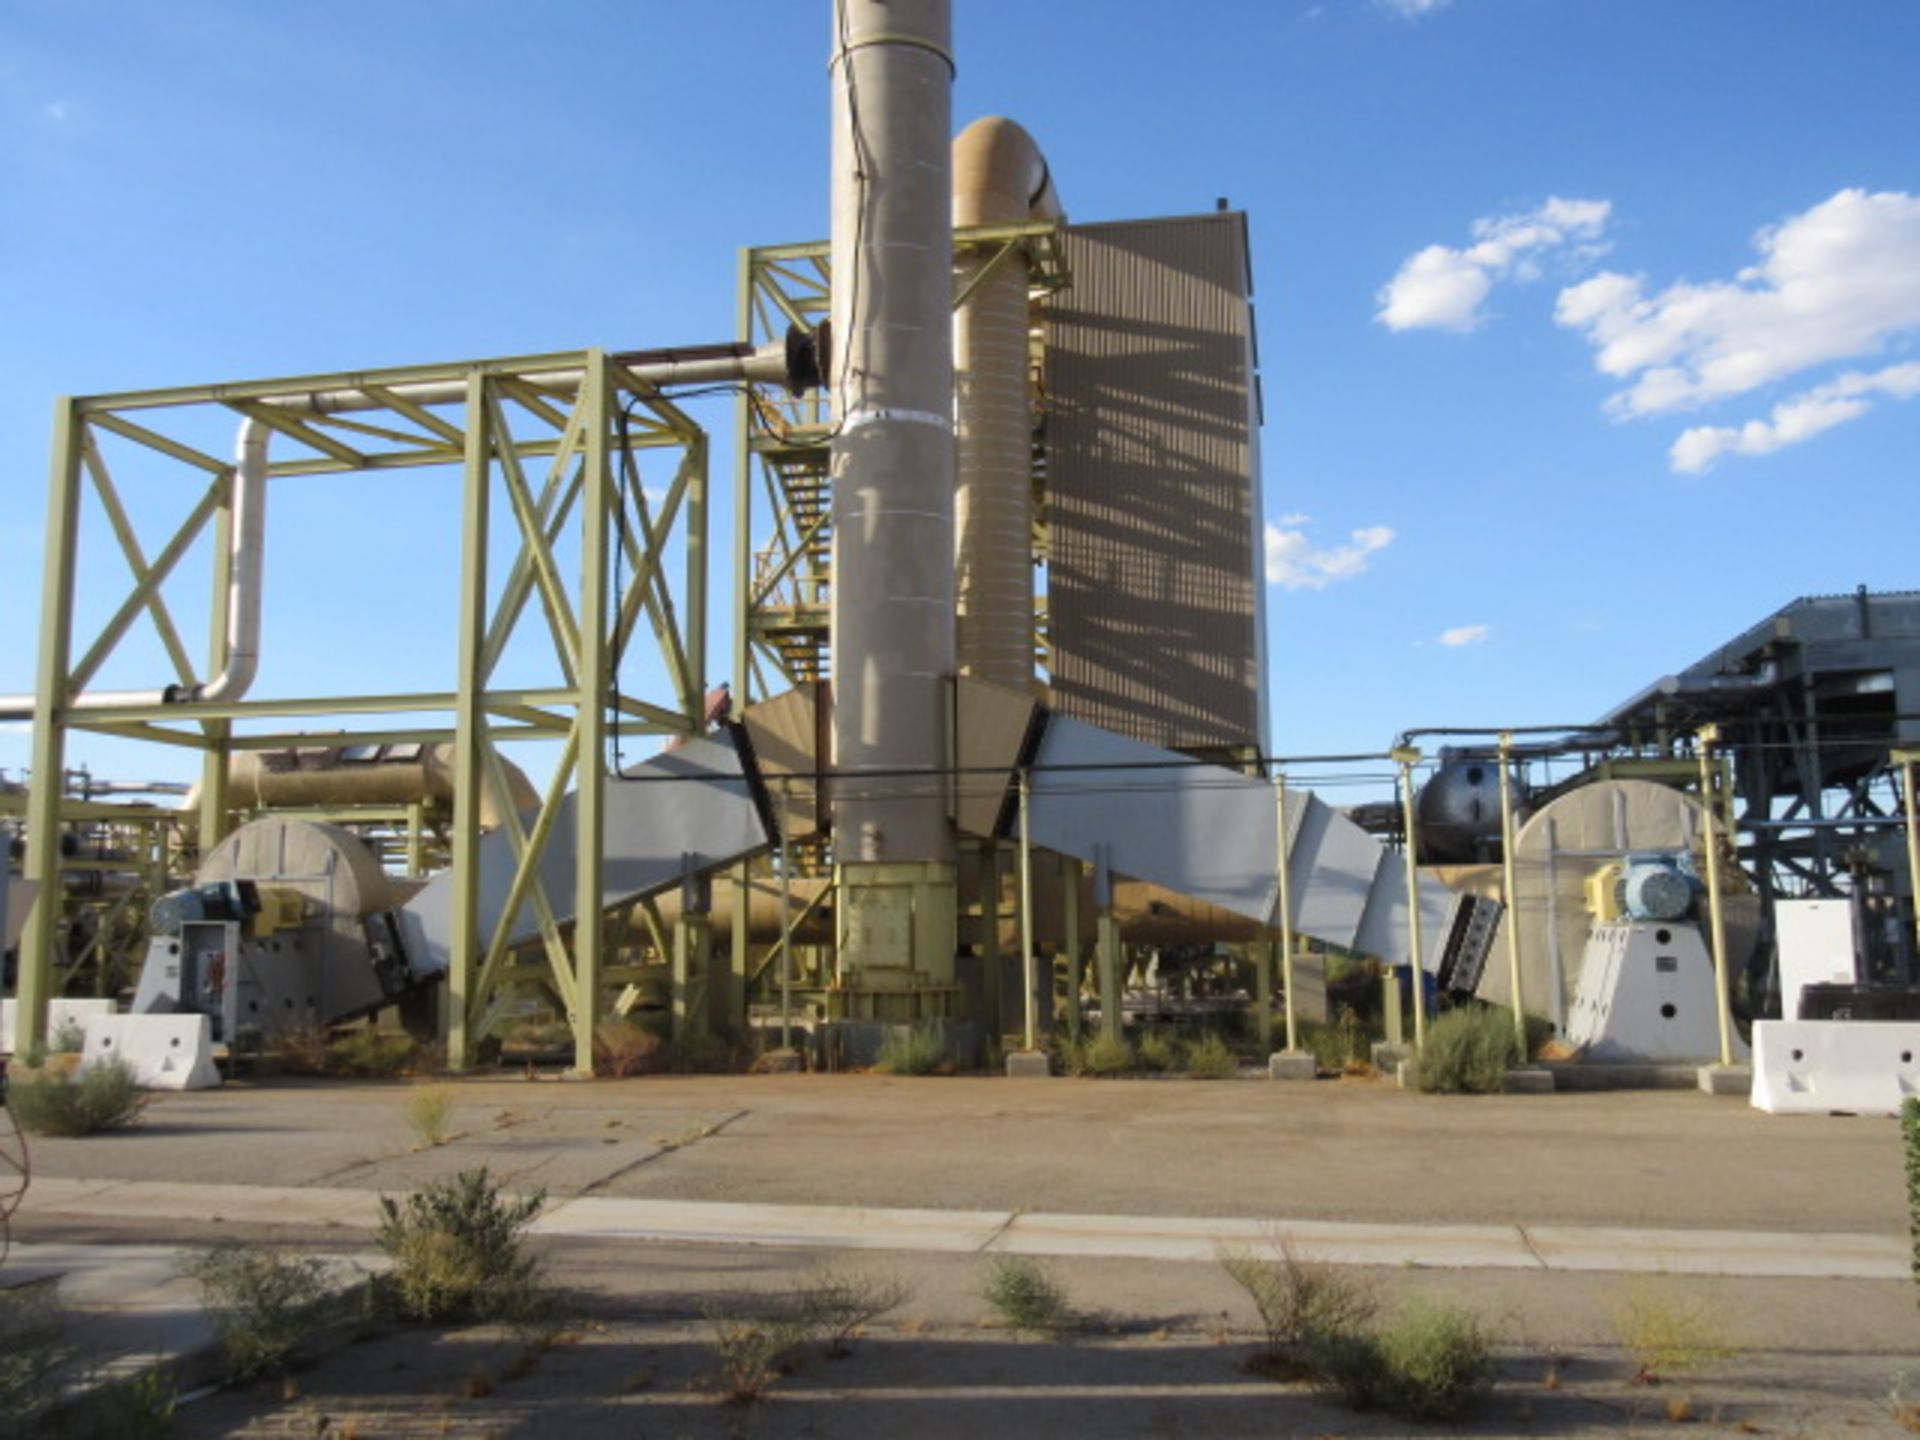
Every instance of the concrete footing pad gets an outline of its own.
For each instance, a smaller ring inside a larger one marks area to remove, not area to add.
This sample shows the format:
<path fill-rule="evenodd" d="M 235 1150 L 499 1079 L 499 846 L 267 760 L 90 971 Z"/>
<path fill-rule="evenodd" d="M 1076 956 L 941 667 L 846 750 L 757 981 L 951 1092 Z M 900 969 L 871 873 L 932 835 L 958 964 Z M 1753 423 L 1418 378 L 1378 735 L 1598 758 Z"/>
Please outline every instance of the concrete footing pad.
<path fill-rule="evenodd" d="M 1555 1089 L 1555 1079 L 1552 1072 L 1540 1067 L 1527 1066 L 1511 1068 L 1507 1071 L 1503 1083 L 1503 1091 L 1507 1093 L 1526 1094 L 1552 1094 Z"/>
<path fill-rule="evenodd" d="M 1051 1074 L 1050 1059 L 1044 1051 L 1013 1051 L 1006 1056 L 1006 1073 L 1009 1078 L 1023 1079 L 1046 1078 Z"/>
<path fill-rule="evenodd" d="M 1268 1065 L 1269 1079 L 1287 1081 L 1313 1081 L 1317 1076 L 1317 1067 L 1314 1058 L 1310 1053 L 1299 1051 L 1282 1051 L 1271 1054 Z"/>
<path fill-rule="evenodd" d="M 1712 1064 L 1700 1067 L 1697 1073 L 1698 1087 L 1703 1093 L 1716 1096 L 1743 1098 L 1750 1096 L 1752 1090 L 1753 1074 L 1751 1065 L 1726 1065 Z"/>
<path fill-rule="evenodd" d="M 784 1074 L 799 1073 L 805 1070 L 804 1057 L 795 1049 L 777 1049 L 766 1052 L 755 1063 L 755 1071 L 768 1074 Z"/>

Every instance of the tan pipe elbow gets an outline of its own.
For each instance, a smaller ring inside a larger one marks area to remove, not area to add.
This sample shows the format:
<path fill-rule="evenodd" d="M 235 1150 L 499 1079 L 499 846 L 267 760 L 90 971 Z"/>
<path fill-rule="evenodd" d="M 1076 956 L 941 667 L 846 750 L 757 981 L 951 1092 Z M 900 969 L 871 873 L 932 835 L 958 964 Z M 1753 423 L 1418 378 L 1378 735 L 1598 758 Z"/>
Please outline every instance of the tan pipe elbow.
<path fill-rule="evenodd" d="M 1020 223 L 1030 220 L 1059 219 L 1062 213 L 1046 161 L 1037 143 L 1021 125 L 1007 117 L 991 116 L 973 121 L 953 141 L 953 222 L 956 227 Z"/>

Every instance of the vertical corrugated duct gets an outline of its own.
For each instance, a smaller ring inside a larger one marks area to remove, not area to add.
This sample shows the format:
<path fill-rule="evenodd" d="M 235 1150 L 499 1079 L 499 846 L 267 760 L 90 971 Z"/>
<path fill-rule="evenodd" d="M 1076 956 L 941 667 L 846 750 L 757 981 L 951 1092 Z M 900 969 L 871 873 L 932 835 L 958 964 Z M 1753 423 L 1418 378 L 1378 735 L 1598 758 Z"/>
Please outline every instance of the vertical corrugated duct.
<path fill-rule="evenodd" d="M 951 861 L 954 848 L 940 775 L 946 760 L 946 686 L 954 671 L 952 238 L 950 221 L 951 21 L 948 0 L 837 0 L 834 9 L 832 194 L 833 390 L 838 420 L 832 448 L 834 753 L 836 849 L 840 861 Z"/>
<path fill-rule="evenodd" d="M 1006 256 L 975 288 L 955 319 L 956 421 L 959 444 L 955 496 L 956 641 L 958 672 L 1023 690 L 1034 674 L 1031 467 L 1032 423 L 1029 388 L 1028 262 L 1018 253 Z M 1030 134 L 1009 118 L 989 117 L 974 121 L 953 143 L 955 227 L 1007 224 L 1060 217 L 1046 162 Z M 994 260 L 990 253 L 963 259 L 958 283 L 965 288 Z"/>

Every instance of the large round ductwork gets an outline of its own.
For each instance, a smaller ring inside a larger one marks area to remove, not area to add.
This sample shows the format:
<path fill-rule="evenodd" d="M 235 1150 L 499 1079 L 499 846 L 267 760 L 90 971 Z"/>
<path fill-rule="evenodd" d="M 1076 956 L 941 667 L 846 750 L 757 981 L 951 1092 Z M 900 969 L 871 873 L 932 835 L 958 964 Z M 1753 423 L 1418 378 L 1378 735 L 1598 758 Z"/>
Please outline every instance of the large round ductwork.
<path fill-rule="evenodd" d="M 991 253 L 962 257 L 957 284 L 971 294 L 955 316 L 955 413 L 958 438 L 955 498 L 956 651 L 959 673 L 1025 690 L 1034 672 L 1032 536 L 1029 265 L 1017 251 L 997 261 Z M 1009 118 L 988 116 L 969 125 L 953 142 L 953 221 L 956 228 L 1012 224 L 1060 216 L 1046 161 L 1029 133 Z"/>

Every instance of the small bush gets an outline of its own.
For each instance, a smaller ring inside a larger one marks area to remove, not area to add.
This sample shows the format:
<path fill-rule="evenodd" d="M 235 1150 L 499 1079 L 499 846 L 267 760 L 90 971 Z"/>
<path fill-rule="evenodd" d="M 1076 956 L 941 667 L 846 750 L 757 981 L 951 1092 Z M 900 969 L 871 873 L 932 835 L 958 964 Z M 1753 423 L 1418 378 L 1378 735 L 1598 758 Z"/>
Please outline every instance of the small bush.
<path fill-rule="evenodd" d="M 707 1317 L 714 1334 L 714 1345 L 719 1364 L 716 1378 L 725 1404 L 749 1405 L 763 1398 L 768 1387 L 785 1371 L 785 1361 L 793 1349 L 805 1340 L 807 1331 L 804 1322 L 792 1315 L 746 1318 L 711 1310 Z"/>
<path fill-rule="evenodd" d="M 454 1104 L 452 1089 L 445 1085 L 430 1085 L 412 1090 L 402 1107 L 403 1119 L 414 1136 L 418 1147 L 423 1149 L 434 1148 L 446 1143 L 449 1137 L 448 1128 Z"/>
<path fill-rule="evenodd" d="M 86 1068 L 68 1077 L 45 1073 L 11 1078 L 6 1101 L 21 1129 L 42 1136 L 77 1137 L 128 1126 L 137 1120 L 150 1100 L 138 1087 L 132 1067 L 117 1057 Z"/>
<path fill-rule="evenodd" d="M 405 1071 L 414 1058 L 416 1042 L 404 1032 L 382 1030 L 368 1026 L 353 1030 L 330 1046 L 328 1052 L 330 1063 L 334 1069 L 361 1076 L 390 1077 Z"/>
<path fill-rule="evenodd" d="M 1354 1009 L 1343 1005 L 1332 1024 L 1302 1019 L 1298 1025 L 1299 1043 L 1313 1055 L 1319 1071 L 1338 1074 L 1368 1069 L 1371 1062 L 1371 1037 L 1364 1022 Z"/>
<path fill-rule="evenodd" d="M 595 1029 L 593 1047 L 595 1073 L 605 1078 L 627 1078 L 658 1068 L 662 1042 L 656 1034 L 631 1019 L 616 1016 L 603 1020 Z"/>
<path fill-rule="evenodd" d="M 48 1041 L 48 1047 L 53 1053 L 80 1054 L 85 1048 L 85 1030 L 82 1024 L 69 1016 L 55 1027 Z"/>
<path fill-rule="evenodd" d="M 1166 1072 L 1178 1068 L 1180 1059 L 1178 1046 L 1173 1038 L 1160 1030 L 1145 1032 L 1137 1045 L 1136 1058 L 1139 1068 L 1154 1072 Z"/>
<path fill-rule="evenodd" d="M 798 1296 L 798 1314 L 809 1332 L 824 1340 L 827 1355 L 839 1357 L 849 1353 L 850 1342 L 858 1330 L 906 1302 L 912 1291 L 896 1277 L 883 1277 L 827 1266 L 812 1273 L 803 1281 Z"/>
<path fill-rule="evenodd" d="M 199 1289 L 232 1376 L 242 1380 L 282 1368 L 295 1347 L 313 1327 L 316 1314 L 332 1297 L 325 1264 L 316 1258 L 288 1258 L 261 1246 L 229 1245 L 215 1249 L 188 1265 L 187 1273 Z"/>
<path fill-rule="evenodd" d="M 1506 1072 L 1521 1059 L 1510 1012 L 1479 1005 L 1461 1005 L 1438 1017 L 1427 1029 L 1425 1045 L 1416 1058 L 1414 1073 L 1416 1088 L 1429 1093 L 1497 1093 L 1503 1089 Z"/>
<path fill-rule="evenodd" d="M 52 1283 L 35 1283 L 0 1288 L 0 1436 L 31 1434 L 30 1419 L 59 1393 L 61 1372 L 78 1354 L 73 1345 Z"/>
<path fill-rule="evenodd" d="M 1912 1250 L 1910 1269 L 1916 1283 L 1920 1283 L 1920 1098 L 1908 1097 L 1903 1103 L 1901 1115 L 1901 1130 L 1903 1143 L 1906 1187 L 1909 1209 L 1909 1221 Z"/>
<path fill-rule="evenodd" d="M 999 1316 L 1015 1329 L 1052 1337 L 1072 1327 L 1075 1316 L 1063 1289 L 1037 1261 L 1021 1256 L 996 1256 L 991 1263 L 982 1290 L 983 1297 Z"/>
<path fill-rule="evenodd" d="M 273 1035 L 273 1052 L 282 1071 L 287 1074 L 305 1076 L 324 1076 L 334 1072 L 335 1062 L 331 1050 L 332 1039 L 326 1027 L 317 1023 L 306 1023 L 285 1027 Z"/>
<path fill-rule="evenodd" d="M 1133 1068 L 1134 1062 L 1133 1051 L 1124 1038 L 1103 1034 L 1094 1039 L 1085 1047 L 1084 1060 L 1086 1072 L 1098 1076 L 1110 1076 L 1124 1073 Z"/>
<path fill-rule="evenodd" d="M 1187 1069 L 1198 1078 L 1213 1079 L 1235 1079 L 1240 1073 L 1240 1063 L 1238 1055 L 1224 1037 L 1214 1032 L 1208 1032 L 1190 1046 L 1187 1053 Z"/>
<path fill-rule="evenodd" d="M 894 1027 L 889 1030 L 880 1047 L 875 1066 L 878 1071 L 889 1074 L 924 1076 L 938 1072 L 948 1065 L 947 1038 L 938 1026 L 927 1026 Z"/>
<path fill-rule="evenodd" d="M 1617 1337 L 1636 1365 L 1636 1381 L 1651 1384 L 1664 1377 L 1693 1372 L 1733 1354 L 1723 1330 L 1703 1302 L 1682 1300 L 1670 1290 L 1645 1281 L 1629 1285 L 1610 1318 Z"/>
<path fill-rule="evenodd" d="M 1326 1382 L 1356 1409 L 1382 1408 L 1397 1416 L 1417 1420 L 1452 1419 L 1464 1414 L 1491 1386 L 1495 1373 L 1488 1333 L 1473 1314 L 1442 1302 L 1417 1298 L 1405 1302 L 1378 1331 L 1354 1330 L 1315 1337 L 1309 1344 L 1314 1364 Z"/>
<path fill-rule="evenodd" d="M 539 1300 L 537 1259 L 523 1252 L 521 1231 L 540 1209 L 544 1191 L 513 1201 L 503 1200 L 484 1166 L 425 1186 L 399 1201 L 382 1195 L 378 1244 L 394 1261 L 393 1281 L 406 1314 L 427 1322 L 455 1319 L 521 1319 L 531 1312 Z"/>
<path fill-rule="evenodd" d="M 1307 1343 L 1317 1338 L 1351 1333 L 1371 1322 L 1378 1305 L 1373 1291 L 1362 1279 L 1352 1277 L 1327 1264 L 1303 1259 L 1289 1243 L 1280 1241 L 1277 1256 L 1269 1259 L 1247 1251 L 1221 1250 L 1219 1260 L 1228 1275 L 1248 1294 L 1261 1318 L 1268 1358 L 1278 1358 L 1288 1346 Z"/>

